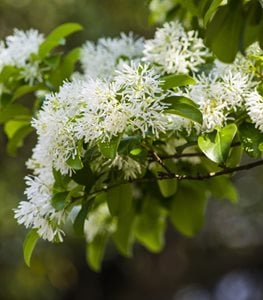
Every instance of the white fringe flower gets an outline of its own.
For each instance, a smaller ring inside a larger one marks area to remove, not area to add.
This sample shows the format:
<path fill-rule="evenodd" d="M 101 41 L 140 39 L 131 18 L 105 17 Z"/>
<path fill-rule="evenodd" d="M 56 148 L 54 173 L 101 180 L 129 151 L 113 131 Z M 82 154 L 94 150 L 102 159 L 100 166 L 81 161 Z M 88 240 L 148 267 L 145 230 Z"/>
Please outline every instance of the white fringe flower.
<path fill-rule="evenodd" d="M 199 39 L 196 31 L 192 31 L 186 32 L 182 25 L 178 22 L 172 22 L 168 23 L 165 23 L 163 27 L 158 29 L 155 34 L 154 39 L 145 41 L 144 56 L 144 60 L 155 64 L 159 72 L 171 74 L 174 73 L 188 73 L 197 71 L 197 66 L 205 62 L 205 58 L 209 53 L 207 49 L 204 45 L 203 41 L 200 37 Z"/>
<path fill-rule="evenodd" d="M 253 123 L 255 123 L 256 128 L 263 132 L 263 97 L 256 91 L 254 91 L 248 95 L 246 99 L 246 105 L 248 113 Z"/>
<path fill-rule="evenodd" d="M 143 38 L 138 38 L 136 39 L 132 33 L 128 35 L 121 33 L 119 38 L 103 38 L 99 39 L 97 43 L 87 41 L 82 48 L 81 56 L 80 60 L 84 74 L 84 78 L 91 78 L 96 79 L 97 77 L 103 79 L 112 79 L 116 69 L 118 69 L 123 63 L 128 61 L 132 59 L 140 58 L 142 55 L 142 53 L 144 42 Z"/>

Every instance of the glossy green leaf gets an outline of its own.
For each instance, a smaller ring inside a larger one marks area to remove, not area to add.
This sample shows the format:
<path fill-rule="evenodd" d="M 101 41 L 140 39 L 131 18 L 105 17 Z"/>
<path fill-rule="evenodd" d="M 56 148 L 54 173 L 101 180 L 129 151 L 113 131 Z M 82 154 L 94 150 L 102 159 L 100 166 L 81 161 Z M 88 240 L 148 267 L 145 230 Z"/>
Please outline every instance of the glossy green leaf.
<path fill-rule="evenodd" d="M 166 227 L 166 211 L 159 205 L 155 199 L 147 198 L 144 201 L 143 210 L 136 216 L 134 228 L 134 233 L 137 240 L 148 249 L 153 252 L 159 252 L 163 248 L 164 244 L 164 235 Z"/>
<path fill-rule="evenodd" d="M 134 156 L 138 156 L 142 151 L 142 149 L 140 148 L 136 148 L 132 150 L 131 149 L 130 154 Z"/>
<path fill-rule="evenodd" d="M 76 155 L 74 158 L 72 157 L 67 160 L 67 165 L 73 169 L 75 170 L 79 170 L 83 168 L 83 164 L 80 156 Z"/>
<path fill-rule="evenodd" d="M 261 149 L 260 151 L 259 146 L 263 141 L 263 134 L 259 129 L 255 128 L 254 124 L 253 124 L 245 122 L 239 126 L 239 133 L 242 146 L 248 155 L 252 157 L 256 158 L 261 156 Z"/>
<path fill-rule="evenodd" d="M 234 146 L 236 147 L 232 147 L 229 152 L 229 155 L 226 161 L 226 166 L 231 168 L 240 165 L 241 159 L 242 159 L 243 149 L 241 146 Z"/>
<path fill-rule="evenodd" d="M 72 179 L 77 183 L 81 185 L 83 185 L 87 187 L 92 187 L 95 182 L 95 175 L 92 171 L 90 167 L 87 165 L 85 165 L 82 169 L 78 170 L 72 174 Z"/>
<path fill-rule="evenodd" d="M 23 126 L 18 128 L 13 134 L 11 138 L 9 140 L 7 146 L 7 151 L 10 156 L 12 156 L 16 155 L 16 153 L 17 149 L 23 146 L 24 140 L 33 130 L 31 126 L 27 124 Z"/>
<path fill-rule="evenodd" d="M 213 14 L 220 5 L 221 4 L 223 0 L 214 0 L 210 5 L 209 9 L 206 12 L 204 18 L 204 25 L 206 26 L 210 19 Z"/>
<path fill-rule="evenodd" d="M 164 111 L 167 113 L 175 114 L 191 120 L 201 124 L 202 122 L 202 114 L 198 108 L 198 105 L 190 99 L 186 97 L 182 96 L 172 96 L 163 100 L 163 102 L 170 104 L 168 108 Z"/>
<path fill-rule="evenodd" d="M 238 195 L 237 190 L 234 185 L 231 181 L 229 177 L 223 176 L 218 177 L 220 176 L 209 179 L 207 182 L 207 185 L 212 194 L 212 196 L 216 198 L 217 199 L 226 199 L 233 203 L 237 203 L 238 201 Z"/>
<path fill-rule="evenodd" d="M 206 43 L 212 50 L 219 59 L 226 63 L 232 63 L 239 49 L 243 26 L 244 21 L 243 14 L 241 9 L 242 1 L 231 1 L 231 6 L 227 5 L 219 7 L 214 16 L 211 22 L 207 25 L 206 36 Z"/>
<path fill-rule="evenodd" d="M 84 224 L 88 214 L 90 208 L 92 203 L 91 201 L 87 202 L 83 202 L 82 206 L 74 221 L 74 222 L 73 226 L 75 231 L 77 235 L 82 236 L 84 233 Z"/>
<path fill-rule="evenodd" d="M 107 244 L 108 236 L 107 234 L 100 234 L 94 237 L 93 241 L 92 241 L 87 244 L 86 251 L 86 258 L 89 265 L 91 269 L 97 272 L 100 271 L 101 267 L 101 262 L 104 255 L 105 249 Z"/>
<path fill-rule="evenodd" d="M 69 78 L 73 72 L 75 67 L 75 65 L 79 59 L 81 51 L 81 48 L 76 48 L 72 50 L 71 50 L 61 61 L 58 67 L 53 70 L 49 75 L 49 81 L 52 85 L 54 88 L 58 90 L 65 80 Z"/>
<path fill-rule="evenodd" d="M 169 197 L 175 194 L 177 190 L 178 181 L 175 179 L 171 179 L 167 180 L 158 180 L 158 185 L 161 192 L 164 197 Z"/>
<path fill-rule="evenodd" d="M 19 98 L 27 94 L 37 91 L 42 90 L 46 90 L 46 87 L 42 84 L 38 84 L 40 85 L 23 85 L 18 88 L 15 92 L 13 96 L 11 101 L 14 101 Z"/>
<path fill-rule="evenodd" d="M 196 82 L 191 76 L 183 74 L 172 74 L 174 75 L 170 75 L 162 77 L 161 80 L 163 81 L 161 85 L 164 90 L 172 89 L 173 88 L 180 87 L 184 86 L 191 85 L 195 84 Z"/>
<path fill-rule="evenodd" d="M 217 131 L 219 132 L 217 133 L 220 139 L 220 146 L 223 159 L 225 162 L 228 157 L 231 145 L 235 136 L 237 132 L 237 126 L 233 123 L 232 123 Z"/>
<path fill-rule="evenodd" d="M 223 127 L 225 128 L 218 129 L 216 134 L 214 140 L 211 139 L 211 135 L 208 134 L 201 136 L 198 137 L 198 145 L 199 147 L 206 156 L 213 161 L 217 163 L 221 163 L 225 162 L 228 157 L 231 145 L 237 131 L 237 126 L 233 123 Z"/>
<path fill-rule="evenodd" d="M 21 70 L 16 67 L 12 66 L 4 66 L 4 67 L 0 73 L 0 82 L 7 83 L 11 81 L 15 78 L 19 76 L 20 71 Z"/>
<path fill-rule="evenodd" d="M 134 228 L 135 215 L 133 211 L 131 210 L 126 214 L 124 215 L 119 217 L 117 223 L 117 228 L 112 237 L 115 244 L 119 252 L 124 255 L 128 257 L 132 256 L 132 247 L 134 240 L 133 228 Z"/>
<path fill-rule="evenodd" d="M 115 157 L 117 153 L 118 147 L 120 143 L 121 137 L 121 135 L 115 137 L 113 137 L 111 141 L 107 142 L 102 142 L 98 143 L 99 149 L 103 156 L 109 159 L 113 160 Z"/>
<path fill-rule="evenodd" d="M 28 121 L 18 120 L 11 120 L 7 122 L 4 127 L 4 130 L 9 139 L 11 139 L 15 134 L 18 130 L 24 127 L 29 125 L 29 123 Z"/>
<path fill-rule="evenodd" d="M 67 197 L 69 194 L 70 193 L 66 191 L 64 192 L 59 192 L 54 194 L 51 200 L 51 203 L 54 208 L 55 208 L 55 210 L 59 211 L 65 208 Z"/>
<path fill-rule="evenodd" d="M 130 211 L 132 204 L 132 188 L 131 184 L 123 184 L 116 187 L 112 188 L 107 191 L 107 205 L 108 203 L 109 210 L 112 216 L 121 216 L 126 214 Z"/>
<path fill-rule="evenodd" d="M 25 260 L 26 265 L 30 267 L 31 257 L 34 249 L 39 238 L 39 236 L 36 230 L 34 229 L 29 232 L 28 233 L 24 241 L 23 246 L 24 262 Z"/>
<path fill-rule="evenodd" d="M 73 33 L 79 31 L 83 29 L 81 25 L 76 23 L 67 23 L 58 27 L 50 33 L 43 43 L 40 46 L 38 55 L 40 59 L 42 59 L 49 54 L 50 51 L 54 48 L 60 44 L 63 39 L 64 38 Z"/>
<path fill-rule="evenodd" d="M 198 232 L 201 228 L 203 226 L 205 213 L 207 202 L 207 197 L 204 183 L 190 182 L 181 182 L 177 192 L 171 204 L 170 211 L 170 218 L 173 224 L 178 231 L 187 236 L 192 236 Z"/>
<path fill-rule="evenodd" d="M 4 108 L 0 109 L 0 124 L 3 123 L 4 123 L 11 119 L 22 120 L 29 120 L 31 116 L 30 111 L 28 108 L 20 104 L 10 104 Z"/>
<path fill-rule="evenodd" d="M 163 197 L 169 197 L 175 194 L 177 190 L 178 182 L 176 179 L 167 179 L 163 180 L 157 180 L 158 185 L 161 193 Z M 157 176 L 159 172 L 166 172 L 166 171 L 161 165 L 156 162 L 152 162 L 150 166 L 150 171 Z M 169 164 L 169 160 L 167 160 L 164 162 L 167 168 L 169 168 L 169 170 L 174 171 Z"/>
<path fill-rule="evenodd" d="M 55 180 L 55 182 L 53 186 L 53 193 L 55 194 L 61 192 L 65 192 L 67 190 L 67 186 L 70 181 L 70 177 L 67 175 L 62 175 L 60 172 L 53 168 L 53 176 Z"/>

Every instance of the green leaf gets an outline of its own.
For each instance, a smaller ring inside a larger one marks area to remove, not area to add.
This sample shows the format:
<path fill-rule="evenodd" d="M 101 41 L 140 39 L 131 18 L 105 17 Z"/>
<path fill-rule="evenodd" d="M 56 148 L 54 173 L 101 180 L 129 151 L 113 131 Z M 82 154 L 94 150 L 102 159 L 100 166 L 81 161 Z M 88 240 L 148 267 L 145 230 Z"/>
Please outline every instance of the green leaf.
<path fill-rule="evenodd" d="M 55 180 L 55 182 L 53 186 L 53 193 L 55 194 L 61 192 L 65 192 L 67 190 L 67 186 L 70 181 L 70 177 L 67 175 L 63 175 L 57 170 L 53 168 L 53 176 Z"/>
<path fill-rule="evenodd" d="M 3 91 L 0 95 L 0 108 L 1 110 L 6 108 L 11 102 L 12 98 L 12 94 Z"/>
<path fill-rule="evenodd" d="M 206 12 L 204 18 L 204 25 L 206 26 L 210 19 L 213 14 L 220 5 L 221 4 L 223 0 L 214 0 L 210 5 L 209 9 Z"/>
<path fill-rule="evenodd" d="M 142 151 L 142 149 L 140 148 L 136 148 L 132 150 L 131 149 L 130 154 L 134 156 L 138 156 Z"/>
<path fill-rule="evenodd" d="M 92 270 L 97 272 L 100 271 L 101 267 L 101 262 L 104 255 L 105 249 L 107 244 L 108 236 L 106 233 L 104 234 L 100 234 L 96 236 L 93 240 L 87 244 L 86 253 L 86 258 L 89 265 Z"/>
<path fill-rule="evenodd" d="M 82 236 L 83 236 L 84 232 L 84 224 L 88 213 L 91 206 L 93 202 L 91 201 L 85 202 L 87 201 L 83 201 L 82 206 L 78 214 L 75 219 L 73 226 L 75 231 L 77 235 Z"/>
<path fill-rule="evenodd" d="M 9 139 L 11 139 L 19 129 L 24 128 L 22 127 L 28 126 L 29 122 L 27 121 L 15 120 L 11 120 L 7 122 L 4 127 L 4 130 Z"/>
<path fill-rule="evenodd" d="M 240 146 L 235 146 L 230 149 L 229 156 L 226 161 L 226 166 L 231 168 L 235 167 L 239 165 L 242 158 L 243 150 L 244 149 Z"/>
<path fill-rule="evenodd" d="M 231 5 L 227 5 L 219 7 L 214 16 L 211 22 L 207 25 L 206 36 L 206 42 L 207 44 L 219 59 L 226 63 L 232 63 L 239 49 L 243 26 L 244 21 L 243 14 L 241 9 L 242 1 L 231 1 Z"/>
<path fill-rule="evenodd" d="M 95 175 L 92 171 L 89 165 L 85 165 L 81 170 L 78 170 L 72 174 L 72 179 L 77 183 L 81 185 L 83 185 L 90 188 L 94 185 L 95 181 Z"/>
<path fill-rule="evenodd" d="M 176 179 L 167 179 L 163 180 L 157 180 L 158 185 L 161 193 L 163 197 L 169 197 L 175 194 L 177 190 L 178 182 Z M 162 166 L 156 162 L 152 162 L 150 166 L 150 171 L 157 176 L 159 172 L 166 172 Z M 168 167 L 172 172 L 174 168 L 174 166 L 173 165 L 169 165 L 170 160 L 166 160 L 165 163 L 166 167 Z"/>
<path fill-rule="evenodd" d="M 172 88 L 186 86 L 195 84 L 196 82 L 191 76 L 183 74 L 172 74 L 174 75 L 170 75 L 162 77 L 161 79 L 163 82 L 161 85 L 164 90 L 167 90 Z"/>
<path fill-rule="evenodd" d="M 223 161 L 227 161 L 226 160 L 228 157 L 232 142 L 237 132 L 237 126 L 233 123 L 232 123 L 217 131 L 220 138 L 221 154 L 222 152 Z"/>
<path fill-rule="evenodd" d="M 231 182 L 229 177 L 223 176 L 220 176 L 209 179 L 207 182 L 207 186 L 211 192 L 213 196 L 217 199 L 226 199 L 233 203 L 237 203 L 238 201 L 238 194 L 236 189 L 232 182 Z"/>
<path fill-rule="evenodd" d="M 69 78 L 73 72 L 74 70 L 75 65 L 77 62 L 80 56 L 81 50 L 81 48 L 75 48 L 66 55 L 62 60 L 59 66 L 53 70 L 50 74 L 49 79 L 49 81 L 57 90 L 63 82 L 65 80 Z"/>
<path fill-rule="evenodd" d="M 126 214 L 130 211 L 132 204 L 132 188 L 131 184 L 123 184 L 116 187 L 112 188 L 107 191 L 107 205 L 108 203 L 109 210 L 112 216 L 121 216 Z"/>
<path fill-rule="evenodd" d="M 186 98 L 188 97 L 180 96 L 170 96 L 162 101 L 171 105 L 164 111 L 167 113 L 175 114 L 186 118 L 196 122 L 202 124 L 202 114 L 198 108 L 197 104 L 192 101 L 193 100 Z"/>
<path fill-rule="evenodd" d="M 67 160 L 67 165 L 73 169 L 75 170 L 79 170 L 83 168 L 83 164 L 80 156 L 76 155 L 74 158 L 72 157 Z"/>
<path fill-rule="evenodd" d="M 10 156 L 12 156 L 16 155 L 16 152 L 18 148 L 23 146 L 24 138 L 30 134 L 33 130 L 31 126 L 28 123 L 23 126 L 18 128 L 17 129 L 14 133 L 13 133 L 11 138 L 9 140 L 7 146 L 7 151 Z"/>
<path fill-rule="evenodd" d="M 51 202 L 52 206 L 56 209 L 55 210 L 59 211 L 64 209 L 65 207 L 66 202 L 67 198 L 67 197 L 69 194 L 69 192 L 67 191 L 63 192 L 59 192 L 54 194 L 51 200 Z"/>
<path fill-rule="evenodd" d="M 23 85 L 18 88 L 15 92 L 12 98 L 12 102 L 21 97 L 27 94 L 37 91 L 42 90 L 46 90 L 45 86 L 43 84 L 39 84 L 37 85 Z"/>
<path fill-rule="evenodd" d="M 5 83 L 9 82 L 9 81 L 14 79 L 15 78 L 19 75 L 20 71 L 17 67 L 11 66 L 5 66 L 0 73 L 0 82 Z"/>
<path fill-rule="evenodd" d="M 79 60 L 82 49 L 80 48 L 76 48 L 72 50 L 63 58 L 63 59 L 62 63 L 60 67 L 63 73 L 64 77 L 63 79 L 68 78 L 69 78 L 72 73 L 74 70 L 75 65 L 78 60 Z"/>
<path fill-rule="evenodd" d="M 248 155 L 252 157 L 257 158 L 261 156 L 261 152 L 259 148 L 259 146 L 263 141 L 263 134 L 259 129 L 255 128 L 254 124 L 249 123 L 245 122 L 246 123 L 242 123 L 239 127 L 239 133 L 242 146 Z"/>
<path fill-rule="evenodd" d="M 134 213 L 131 209 L 127 214 L 123 215 L 118 218 L 117 227 L 117 228 L 112 237 L 115 244 L 120 253 L 124 255 L 124 256 L 131 257 L 132 253 L 132 247 L 134 239 L 133 229 L 134 227 L 135 215 Z"/>
<path fill-rule="evenodd" d="M 10 104 L 4 108 L 0 109 L 0 124 L 3 123 L 4 123 L 11 119 L 25 120 L 29 120 L 31 116 L 30 111 L 28 108 L 20 104 Z"/>
<path fill-rule="evenodd" d="M 38 55 L 40 59 L 42 59 L 49 54 L 50 51 L 54 48 L 60 44 L 63 39 L 64 38 L 73 33 L 79 31 L 83 29 L 82 26 L 76 23 L 67 23 L 58 27 L 50 33 L 43 43 L 40 45 Z"/>
<path fill-rule="evenodd" d="M 208 134 L 201 136 L 198 137 L 198 145 L 199 147 L 206 156 L 211 160 L 219 164 L 225 162 L 227 159 L 230 151 L 231 145 L 237 131 L 237 126 L 233 123 L 232 123 L 220 129 L 217 129 L 217 132 L 214 141 L 211 138 L 211 133 L 210 135 Z"/>
<path fill-rule="evenodd" d="M 192 236 L 198 232 L 202 226 L 204 222 L 204 218 L 207 202 L 206 190 L 205 189 L 204 184 L 200 184 L 196 182 L 181 182 L 170 208 L 170 218 L 175 228 L 183 234 L 187 236 Z"/>
<path fill-rule="evenodd" d="M 109 159 L 113 160 L 115 157 L 116 156 L 118 147 L 120 143 L 121 137 L 121 135 L 115 137 L 113 137 L 111 141 L 107 142 L 100 142 L 98 143 L 99 149 L 103 156 Z"/>
<path fill-rule="evenodd" d="M 159 205 L 155 199 L 147 198 L 144 201 L 143 210 L 136 216 L 134 228 L 134 233 L 137 240 L 148 249 L 153 252 L 159 252 L 163 248 L 164 244 L 164 235 L 166 227 L 166 211 Z"/>
<path fill-rule="evenodd" d="M 158 185 L 161 192 L 164 197 L 169 197 L 175 194 L 177 190 L 178 182 L 176 179 L 169 179 L 165 180 L 158 180 Z"/>
<path fill-rule="evenodd" d="M 37 242 L 39 238 L 39 236 L 36 230 L 34 229 L 29 232 L 28 233 L 24 241 L 23 246 L 24 260 L 27 266 L 30 267 L 30 263 L 32 254 Z"/>

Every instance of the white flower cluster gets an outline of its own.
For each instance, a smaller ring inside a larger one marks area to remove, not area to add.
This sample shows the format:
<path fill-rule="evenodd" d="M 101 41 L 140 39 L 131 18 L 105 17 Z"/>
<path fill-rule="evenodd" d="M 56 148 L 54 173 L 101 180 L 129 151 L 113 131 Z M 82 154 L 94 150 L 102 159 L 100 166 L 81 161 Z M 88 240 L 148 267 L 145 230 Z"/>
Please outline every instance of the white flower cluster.
<path fill-rule="evenodd" d="M 203 118 L 202 131 L 213 131 L 217 127 L 223 127 L 227 121 L 232 119 L 231 114 L 244 106 L 244 101 L 249 94 L 253 85 L 248 75 L 238 72 L 234 72 L 226 70 L 220 74 L 215 67 L 208 76 L 202 75 L 196 77 L 197 83 L 188 89 L 188 96 L 199 105 L 200 111 L 202 112 Z"/>
<path fill-rule="evenodd" d="M 193 129 L 198 132 L 208 132 L 225 125 L 227 121 L 232 120 L 234 113 L 247 109 L 249 115 L 258 128 L 263 131 L 263 101 L 261 96 L 256 92 L 252 77 L 239 66 L 239 60 L 232 65 L 226 65 L 216 61 L 213 68 L 205 73 L 199 72 L 198 66 L 204 63 L 209 53 L 195 31 L 186 32 L 178 22 L 170 22 L 156 32 L 154 39 L 146 41 L 122 34 L 120 38 L 112 39 L 100 39 L 97 44 L 88 42 L 83 46 L 81 60 L 84 75 L 64 83 L 59 92 L 47 96 L 42 108 L 32 123 L 38 134 L 38 141 L 27 167 L 33 170 L 33 177 L 27 177 L 26 181 L 27 185 L 26 194 L 29 201 L 22 201 L 16 211 L 16 218 L 27 227 L 35 228 L 41 237 L 48 240 L 62 240 L 63 232 L 61 228 L 69 212 L 64 210 L 58 212 L 50 204 L 53 193 L 53 169 L 64 175 L 70 175 L 75 171 L 68 162 L 72 159 L 85 156 L 86 149 L 96 148 L 99 153 L 98 144 L 110 142 L 114 138 L 139 135 L 143 139 L 149 136 L 158 139 L 162 133 L 186 130 L 189 135 Z M 172 95 L 187 96 L 195 102 L 203 115 L 203 124 L 201 125 L 180 116 L 165 113 L 166 108 L 170 106 L 162 100 Z M 118 153 L 112 162 L 102 155 L 97 158 L 96 170 L 106 166 L 121 171 L 125 180 L 137 178 L 143 172 L 144 166 L 128 155 Z M 196 79 L 196 85 L 164 91 L 163 86 L 162 75 L 188 73 Z M 100 219 L 104 220 L 109 215 L 104 206 L 99 206 L 85 223 L 85 233 L 90 242 L 99 231 Z M 37 43 L 33 44 L 32 48 L 37 49 Z"/>
<path fill-rule="evenodd" d="M 81 63 L 85 78 L 91 78 L 112 79 L 116 69 L 119 69 L 123 63 L 141 58 L 144 45 L 144 38 L 135 38 L 132 33 L 128 35 L 121 33 L 119 38 L 100 38 L 97 43 L 87 41 L 82 48 Z"/>
<path fill-rule="evenodd" d="M 27 188 L 25 193 L 29 201 L 21 201 L 18 207 L 15 211 L 15 217 L 19 224 L 24 224 L 26 228 L 32 228 L 37 229 L 38 234 L 44 239 L 50 241 L 62 241 L 64 233 L 60 227 L 65 221 L 65 211 L 58 212 L 53 208 L 50 202 L 53 195 L 52 191 L 53 187 L 54 181 L 52 174 L 49 169 L 41 169 L 41 173 L 36 176 L 28 177 L 30 176 L 25 177 Z"/>
<path fill-rule="evenodd" d="M 39 79 L 39 71 L 38 62 L 30 62 L 30 56 L 37 53 L 40 45 L 44 41 L 44 36 L 37 31 L 32 29 L 25 31 L 15 29 L 13 35 L 7 36 L 5 42 L 0 42 L 0 72 L 3 68 L 3 67 L 8 65 L 17 67 L 22 69 L 22 75 L 25 79 L 27 81 L 31 83 L 35 78 Z"/>
<path fill-rule="evenodd" d="M 144 55 L 144 60 L 155 64 L 159 72 L 171 74 L 176 73 L 188 73 L 197 71 L 197 67 L 205 62 L 205 59 L 208 55 L 208 50 L 204 45 L 203 41 L 200 37 L 199 39 L 196 31 L 192 31 L 186 32 L 182 25 L 178 22 L 172 22 L 164 24 L 163 28 L 157 29 L 154 39 L 145 42 Z"/>
<path fill-rule="evenodd" d="M 161 102 L 166 93 L 161 89 L 159 77 L 148 65 L 134 62 L 129 66 L 124 64 L 123 69 L 118 72 L 111 83 L 100 79 L 79 80 L 64 83 L 59 92 L 48 96 L 36 119 L 31 123 L 38 133 L 38 142 L 28 163 L 28 167 L 33 169 L 34 177 L 27 182 L 26 194 L 29 200 L 28 202 L 22 201 L 15 213 L 19 223 L 23 223 L 28 227 L 36 228 L 40 236 L 45 239 L 51 240 L 55 237 L 62 238 L 62 233 L 60 227 L 66 212 L 55 212 L 50 203 L 52 196 L 52 187 L 54 180 L 52 173 L 53 168 L 64 174 L 71 173 L 71 169 L 67 162 L 69 158 L 74 158 L 78 154 L 78 145 L 81 141 L 90 145 L 95 145 L 99 142 L 107 142 L 117 135 L 131 132 L 135 133 L 140 132 L 143 137 L 148 133 L 157 135 L 165 130 L 166 118 L 160 116 L 166 105 Z M 125 178 L 135 177 L 142 171 L 134 159 L 116 158 L 112 163 L 112 165 L 123 169 Z M 49 181 L 43 180 L 48 177 Z"/>
<path fill-rule="evenodd" d="M 248 97 L 247 98 L 246 105 L 248 113 L 248 114 L 255 125 L 262 133 L 263 131 L 263 98 L 257 91 L 253 91 L 255 92 L 250 93 Z"/>

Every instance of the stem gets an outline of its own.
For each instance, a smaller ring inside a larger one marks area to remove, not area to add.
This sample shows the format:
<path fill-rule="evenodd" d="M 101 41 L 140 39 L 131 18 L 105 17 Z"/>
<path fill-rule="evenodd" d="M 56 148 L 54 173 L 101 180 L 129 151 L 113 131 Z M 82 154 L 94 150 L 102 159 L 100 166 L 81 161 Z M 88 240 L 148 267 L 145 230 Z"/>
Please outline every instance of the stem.
<path fill-rule="evenodd" d="M 153 160 L 157 162 L 165 171 L 166 169 L 167 175 L 170 177 L 168 178 L 172 178 L 173 176 L 173 174 L 170 169 L 166 166 L 162 160 L 162 158 L 160 158 L 156 152 L 152 152 L 152 156 Z"/>
<path fill-rule="evenodd" d="M 197 181 L 209 179 L 220 176 L 230 174 L 234 174 L 232 173 L 247 170 L 263 165 L 263 160 L 258 161 L 231 168 L 225 168 L 224 170 L 202 174 L 196 175 L 187 175 L 183 174 L 183 175 L 172 173 L 162 173 L 158 175 L 160 176 L 148 178 L 139 178 L 131 180 L 126 182 L 122 182 L 116 183 L 114 184 L 93 192 L 88 196 L 91 196 L 96 195 L 96 194 L 101 192 L 105 192 L 120 185 L 130 183 L 143 183 L 154 182 L 158 180 L 176 179 L 179 180 L 199 180 Z"/>

